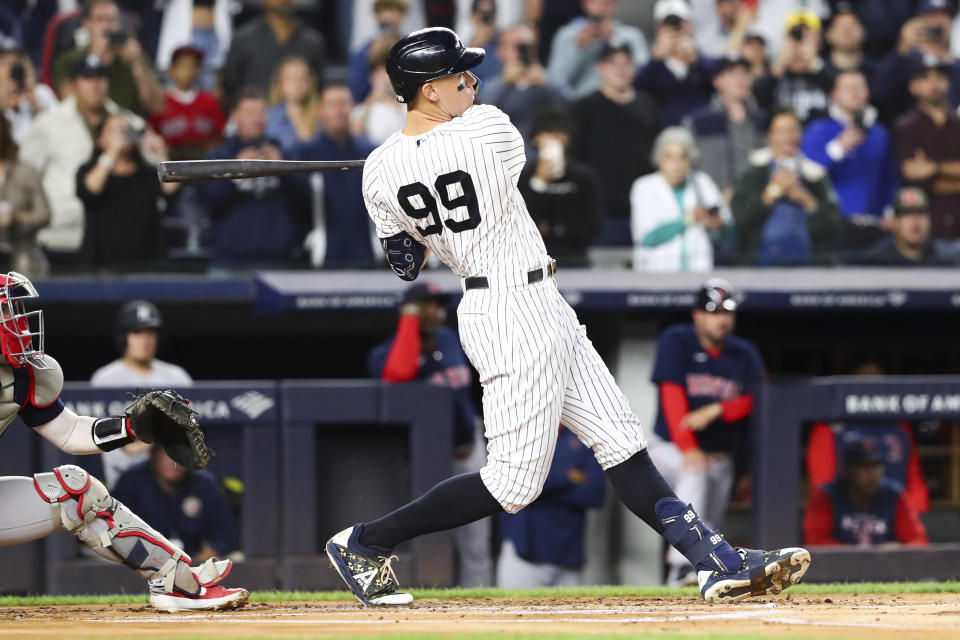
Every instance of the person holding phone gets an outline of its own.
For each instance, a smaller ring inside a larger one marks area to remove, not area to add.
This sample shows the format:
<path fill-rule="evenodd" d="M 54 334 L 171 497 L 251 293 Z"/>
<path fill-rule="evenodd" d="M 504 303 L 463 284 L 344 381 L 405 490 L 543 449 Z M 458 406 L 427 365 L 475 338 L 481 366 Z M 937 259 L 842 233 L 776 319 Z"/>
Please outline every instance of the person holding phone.
<path fill-rule="evenodd" d="M 35 118 L 58 103 L 56 95 L 48 86 L 37 82 L 35 69 L 29 57 L 16 39 L 0 34 L 0 109 L 10 123 L 13 139 L 18 143 L 22 141 Z"/>
<path fill-rule="evenodd" d="M 473 33 L 468 46 L 494 50 L 498 48 L 501 35 L 497 27 L 498 8 L 495 0 L 471 0 L 471 6 L 470 21 Z M 473 69 L 479 79 L 484 82 L 501 74 L 503 65 L 497 56 L 487 56 L 478 66 Z"/>
<path fill-rule="evenodd" d="M 596 67 L 605 44 L 611 42 L 624 43 L 630 48 L 631 56 L 637 65 L 644 65 L 649 58 L 648 44 L 642 32 L 635 27 L 623 24 L 613 17 L 616 10 L 616 0 L 582 0 L 584 15 L 575 18 L 556 32 L 551 47 L 548 69 L 548 77 L 559 86 L 567 86 L 573 93 L 573 97 L 579 99 L 587 96 L 600 88 L 601 80 Z"/>
<path fill-rule="evenodd" d="M 77 61 L 90 55 L 99 57 L 107 67 L 110 91 L 109 97 L 120 106 L 144 117 L 164 107 L 164 92 L 154 73 L 153 64 L 143 50 L 133 31 L 133 27 L 122 16 L 115 0 L 88 0 L 81 5 L 82 27 L 89 34 L 89 44 L 61 54 L 54 62 L 52 73 L 54 85 L 62 97 L 73 93 L 68 81 L 70 70 Z"/>
<path fill-rule="evenodd" d="M 700 156 L 689 131 L 681 127 L 669 127 L 662 132 L 655 141 L 651 159 L 658 168 L 655 173 L 636 179 L 630 193 L 632 230 L 634 241 L 634 269 L 641 271 L 708 271 L 714 267 L 714 241 L 732 221 L 730 210 L 715 183 L 706 173 L 691 169 Z"/>
<path fill-rule="evenodd" d="M 501 34 L 496 54 L 502 64 L 502 73 L 484 84 L 484 100 L 497 106 L 508 115 L 521 134 L 527 139 L 537 113 L 544 108 L 562 106 L 568 103 L 568 93 L 564 87 L 549 82 L 546 71 L 537 56 L 537 31 L 528 25 L 518 25 Z"/>
<path fill-rule="evenodd" d="M 365 101 L 371 90 L 369 58 L 372 50 L 388 48 L 400 37 L 400 27 L 407 17 L 409 8 L 406 0 L 376 0 L 373 4 L 374 19 L 379 29 L 376 35 L 361 46 L 350 52 L 347 81 L 354 100 L 358 105 Z"/>
<path fill-rule="evenodd" d="M 909 86 L 913 72 L 926 59 L 936 60 L 947 70 L 950 81 L 949 102 L 955 108 L 960 102 L 960 65 L 950 56 L 951 36 L 953 29 L 953 8 L 949 0 L 924 0 L 920 5 L 917 15 L 903 24 L 896 48 L 885 57 L 878 66 L 871 85 L 871 94 L 884 122 L 890 124 L 912 107 L 915 101 L 909 90 Z"/>

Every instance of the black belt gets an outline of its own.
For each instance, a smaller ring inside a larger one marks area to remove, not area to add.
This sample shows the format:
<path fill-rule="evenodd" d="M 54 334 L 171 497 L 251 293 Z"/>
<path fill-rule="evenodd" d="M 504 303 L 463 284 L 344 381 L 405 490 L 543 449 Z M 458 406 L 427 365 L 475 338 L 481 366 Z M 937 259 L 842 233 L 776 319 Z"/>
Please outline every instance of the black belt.
<path fill-rule="evenodd" d="M 544 272 L 546 271 L 548 277 L 553 277 L 557 270 L 555 260 L 550 260 L 546 267 L 533 270 L 527 272 L 527 284 L 533 284 L 544 280 Z M 464 279 L 464 286 L 466 290 L 477 289 L 485 289 L 489 288 L 489 281 L 487 277 L 483 276 L 472 276 Z"/>

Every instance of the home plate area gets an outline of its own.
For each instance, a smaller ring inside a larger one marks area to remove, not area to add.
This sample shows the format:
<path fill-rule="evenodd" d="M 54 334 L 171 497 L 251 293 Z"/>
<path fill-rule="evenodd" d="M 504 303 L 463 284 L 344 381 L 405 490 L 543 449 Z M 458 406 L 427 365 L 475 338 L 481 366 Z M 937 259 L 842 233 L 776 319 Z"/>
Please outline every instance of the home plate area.
<path fill-rule="evenodd" d="M 960 638 L 960 598 L 955 594 L 905 594 L 899 595 L 786 596 L 721 605 L 709 605 L 690 597 L 597 597 L 420 601 L 407 608 L 365 609 L 353 603 L 252 603 L 240 611 L 209 614 L 160 614 L 143 605 L 13 607 L 0 611 L 0 624 L 5 638 L 201 638 L 368 637 L 447 637 L 466 634 L 495 634 L 532 636 L 562 634 L 580 635 L 711 636 L 818 638 Z"/>

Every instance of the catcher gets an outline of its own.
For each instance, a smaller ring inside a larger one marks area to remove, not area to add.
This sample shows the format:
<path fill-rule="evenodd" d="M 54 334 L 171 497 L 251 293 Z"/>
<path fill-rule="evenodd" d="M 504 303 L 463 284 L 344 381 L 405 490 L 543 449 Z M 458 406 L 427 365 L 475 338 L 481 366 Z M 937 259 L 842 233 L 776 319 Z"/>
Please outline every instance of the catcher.
<path fill-rule="evenodd" d="M 29 477 L 0 477 L 0 547 L 42 538 L 59 529 L 69 530 L 101 557 L 125 564 L 147 580 L 152 607 L 164 611 L 209 610 L 231 609 L 243 606 L 248 598 L 247 590 L 225 588 L 221 583 L 231 570 L 232 561 L 212 559 L 194 568 L 191 559 L 109 494 L 103 484 L 76 465 L 62 465 L 52 470 Z M 116 449 L 138 439 L 146 443 L 158 442 L 177 463 L 192 469 L 204 468 L 214 455 L 206 446 L 194 413 L 185 400 L 173 391 L 152 391 L 135 399 L 120 417 L 96 418 L 75 415 L 59 398 L 64 377 L 58 362 L 43 352 L 44 336 L 42 310 L 26 311 L 25 300 L 37 298 L 37 291 L 27 278 L 15 272 L 0 275 L 0 427 L 0 437 L 17 416 L 60 449 L 71 454 L 91 454 Z"/>

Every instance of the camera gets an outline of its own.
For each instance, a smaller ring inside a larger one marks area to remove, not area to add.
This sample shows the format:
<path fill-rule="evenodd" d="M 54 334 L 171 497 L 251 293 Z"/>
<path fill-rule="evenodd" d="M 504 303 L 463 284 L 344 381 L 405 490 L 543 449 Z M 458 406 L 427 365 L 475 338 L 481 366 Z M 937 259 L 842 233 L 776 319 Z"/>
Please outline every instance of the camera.
<path fill-rule="evenodd" d="M 125 138 L 130 145 L 138 145 L 143 135 L 143 131 L 131 125 L 127 125 L 124 129 L 123 133 Z"/>
<path fill-rule="evenodd" d="M 113 48 L 120 48 L 127 42 L 129 35 L 124 29 L 118 29 L 107 32 L 107 37 L 109 45 Z"/>
<path fill-rule="evenodd" d="M 926 39 L 930 41 L 940 42 L 944 40 L 944 35 L 945 35 L 943 27 L 939 26 L 933 26 L 931 27 L 926 27 L 925 32 Z"/>
<path fill-rule="evenodd" d="M 680 16 L 674 15 L 667 15 L 664 19 L 662 24 L 668 27 L 675 29 L 679 29 L 683 27 L 684 20 Z"/>
<path fill-rule="evenodd" d="M 10 73 L 10 78 L 19 93 L 25 90 L 26 84 L 26 70 L 23 64 L 18 62 L 11 66 Z"/>
<path fill-rule="evenodd" d="M 518 56 L 522 65 L 528 66 L 533 62 L 532 49 L 530 43 L 521 43 L 517 45 Z"/>
<path fill-rule="evenodd" d="M 788 32 L 789 37 L 795 41 L 799 42 L 803 40 L 804 32 L 804 25 L 798 24 L 790 28 Z"/>
<path fill-rule="evenodd" d="M 863 111 L 858 111 L 851 114 L 851 121 L 854 126 L 860 129 L 864 129 L 864 119 L 865 115 Z"/>

